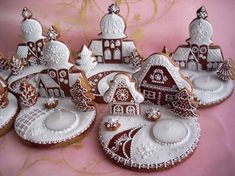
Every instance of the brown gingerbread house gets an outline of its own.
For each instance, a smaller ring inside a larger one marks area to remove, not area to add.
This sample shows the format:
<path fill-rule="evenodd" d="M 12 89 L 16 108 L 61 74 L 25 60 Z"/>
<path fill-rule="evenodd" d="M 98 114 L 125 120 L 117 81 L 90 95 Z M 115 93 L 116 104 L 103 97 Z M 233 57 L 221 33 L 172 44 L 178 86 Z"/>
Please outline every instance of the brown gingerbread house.
<path fill-rule="evenodd" d="M 76 80 L 82 76 L 83 77 L 85 77 L 83 72 L 81 70 L 75 69 L 73 67 L 69 69 L 63 68 L 65 69 L 58 69 L 49 68 L 42 71 L 39 76 L 38 82 L 39 88 L 39 92 L 40 96 L 47 97 L 66 97 L 70 96 L 70 90 L 72 86 L 76 81 Z"/>
<path fill-rule="evenodd" d="M 126 26 L 125 21 L 122 16 L 119 15 L 119 11 L 120 11 L 119 7 L 115 4 L 111 4 L 113 5 L 110 5 L 108 10 L 109 12 L 101 19 L 100 26 L 101 31 L 100 35 L 101 39 L 92 40 L 89 46 L 89 48 L 92 52 L 96 58 L 97 62 L 102 63 L 128 63 L 130 62 L 131 52 L 132 52 L 137 49 L 136 48 L 134 42 L 130 40 L 124 40 L 127 36 L 126 37 L 125 32 Z"/>
<path fill-rule="evenodd" d="M 110 83 L 110 86 L 108 90 L 104 95 L 104 101 L 110 104 L 110 114 L 117 115 L 126 115 L 130 116 L 131 115 L 139 115 L 140 113 L 140 109 L 139 104 L 144 101 L 144 98 L 142 94 L 136 89 L 134 81 L 130 80 L 130 76 L 124 73 L 118 73 Z"/>
<path fill-rule="evenodd" d="M 175 94 L 180 90 L 184 88 L 187 88 L 191 93 L 192 89 L 190 83 L 184 78 L 182 76 L 179 71 L 179 67 L 176 66 L 167 55 L 161 54 L 154 54 L 150 56 L 142 63 L 141 68 L 142 69 L 133 75 L 133 76 L 136 81 L 137 87 L 139 87 L 141 92 L 143 93 L 145 101 L 153 103 L 157 105 L 165 105 L 171 102 L 175 98 Z"/>

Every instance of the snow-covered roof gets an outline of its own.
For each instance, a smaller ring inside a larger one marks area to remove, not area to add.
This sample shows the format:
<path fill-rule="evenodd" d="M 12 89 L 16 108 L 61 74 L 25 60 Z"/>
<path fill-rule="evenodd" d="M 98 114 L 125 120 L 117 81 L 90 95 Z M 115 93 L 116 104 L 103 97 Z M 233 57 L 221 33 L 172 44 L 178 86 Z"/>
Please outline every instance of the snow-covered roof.
<path fill-rule="evenodd" d="M 77 80 L 78 79 L 81 77 L 81 73 L 70 73 L 69 76 L 69 84 L 71 88 L 72 86 Z"/>
<path fill-rule="evenodd" d="M 182 47 L 178 47 L 173 55 L 173 60 L 176 61 L 184 61 L 188 60 L 188 57 L 190 52 L 190 48 Z"/>
<path fill-rule="evenodd" d="M 219 61 L 223 61 L 223 57 L 222 52 L 220 48 L 215 48 L 217 49 L 209 49 L 208 54 L 207 62 L 208 60 L 208 62 Z"/>
<path fill-rule="evenodd" d="M 47 74 L 40 74 L 39 77 L 39 82 L 41 79 L 42 83 L 46 86 L 44 87 L 51 88 L 56 88 L 54 87 L 59 88 L 60 86 Z"/>
<path fill-rule="evenodd" d="M 192 87 L 191 86 L 181 75 L 179 71 L 179 67 L 178 67 L 174 65 L 173 64 L 168 57 L 162 54 L 154 54 L 150 56 L 142 63 L 141 67 L 142 69 L 133 75 L 133 79 L 134 77 L 137 82 L 137 84 L 139 87 L 148 71 L 153 66 L 162 66 L 166 68 L 171 76 L 174 80 L 176 84 L 179 89 L 186 88 L 190 91 L 192 91 Z"/>
<path fill-rule="evenodd" d="M 130 56 L 131 56 L 131 51 L 132 53 L 135 49 L 136 51 L 136 47 L 133 41 L 129 40 L 131 41 L 123 41 L 122 44 L 122 55 L 123 57 Z"/>
<path fill-rule="evenodd" d="M 103 55 L 102 42 L 102 40 L 92 40 L 89 46 L 89 48 L 91 51 L 95 56 L 99 55 Z"/>
<path fill-rule="evenodd" d="M 100 25 L 101 35 L 100 33 L 101 38 L 108 39 L 114 39 L 125 38 L 126 36 L 124 32 L 125 32 L 125 22 L 123 18 L 119 15 L 114 13 L 108 13 L 110 14 L 106 14 L 101 20 Z"/>
<path fill-rule="evenodd" d="M 19 58 L 26 58 L 28 54 L 28 47 L 27 46 L 19 45 L 18 46 L 16 54 L 16 57 Z"/>
<path fill-rule="evenodd" d="M 114 96 L 117 88 L 118 88 L 119 83 L 124 83 L 127 87 L 132 95 L 132 96 L 137 103 L 140 103 L 144 101 L 144 98 L 142 94 L 136 89 L 135 82 L 130 80 L 130 78 L 127 74 L 119 73 L 116 75 L 115 75 L 112 82 L 110 82 L 110 86 L 107 92 L 106 91 L 103 97 L 105 102 L 109 103 L 112 102 Z"/>

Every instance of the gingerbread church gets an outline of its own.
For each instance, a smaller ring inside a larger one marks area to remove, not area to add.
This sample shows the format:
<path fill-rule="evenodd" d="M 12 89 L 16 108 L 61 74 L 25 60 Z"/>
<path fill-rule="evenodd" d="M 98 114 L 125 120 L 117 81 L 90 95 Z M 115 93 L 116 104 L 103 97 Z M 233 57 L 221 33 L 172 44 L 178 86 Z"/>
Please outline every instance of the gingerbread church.
<path fill-rule="evenodd" d="M 137 87 L 139 87 L 141 92 L 143 93 L 145 101 L 153 103 L 157 105 L 165 105 L 171 103 L 171 101 L 175 99 L 175 96 L 181 89 L 185 88 L 191 92 L 192 88 L 189 82 L 184 78 L 182 76 L 179 71 L 179 67 L 175 66 L 174 64 L 168 56 L 163 54 L 154 54 L 150 56 L 142 63 L 141 68 L 141 70 L 134 74 L 133 77 L 136 81 Z"/>
<path fill-rule="evenodd" d="M 119 15 L 120 10 L 118 6 L 115 4 L 113 4 L 109 6 L 108 10 L 109 12 L 101 19 L 100 26 L 101 31 L 100 35 L 101 39 L 92 40 L 89 46 L 89 48 L 92 52 L 96 58 L 98 63 L 128 63 L 130 62 L 131 52 L 135 50 L 136 50 L 135 44 L 130 40 L 123 40 L 127 37 L 125 33 L 126 24 L 122 16 Z"/>
<path fill-rule="evenodd" d="M 135 82 L 129 78 L 131 77 L 125 73 L 118 73 L 113 79 L 110 83 L 110 86 L 108 90 L 104 95 L 104 101 L 110 104 L 110 114 L 117 115 L 125 115 L 129 116 L 138 115 L 140 114 L 140 109 L 139 104 L 144 101 L 144 99 L 143 95 L 139 92 L 137 90 L 135 86 Z"/>
<path fill-rule="evenodd" d="M 224 60 L 221 48 L 217 45 L 213 45 L 211 39 L 213 32 L 212 25 L 207 21 L 207 17 L 208 15 L 206 10 L 204 6 L 201 7 L 201 8 L 197 10 L 197 17 L 190 23 L 189 28 L 189 32 L 190 38 L 186 40 L 188 44 L 189 45 L 182 45 L 178 47 L 174 53 L 173 58 L 173 59 L 180 67 L 180 68 L 197 71 L 204 70 L 208 71 L 212 71 L 217 70 L 220 64 Z"/>
<path fill-rule="evenodd" d="M 32 14 L 30 10 L 25 7 L 22 11 L 23 20 L 21 24 L 21 29 L 23 36 L 23 43 L 19 44 L 17 48 L 16 56 L 22 59 L 24 65 L 28 66 L 35 65 L 44 65 L 47 63 L 46 62 L 43 57 L 43 49 L 45 42 L 45 37 L 42 35 L 43 31 L 42 25 L 36 20 L 32 18 Z"/>

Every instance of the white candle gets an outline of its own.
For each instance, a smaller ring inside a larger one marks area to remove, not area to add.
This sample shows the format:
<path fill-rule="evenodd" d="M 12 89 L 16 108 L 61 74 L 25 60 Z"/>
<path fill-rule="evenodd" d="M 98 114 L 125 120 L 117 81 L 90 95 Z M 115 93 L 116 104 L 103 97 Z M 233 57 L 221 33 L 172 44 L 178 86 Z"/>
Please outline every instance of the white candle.
<path fill-rule="evenodd" d="M 193 84 L 196 89 L 207 91 L 213 91 L 218 90 L 221 86 L 221 84 L 219 80 L 213 76 L 212 75 L 209 75 L 205 76 L 201 76 L 197 77 L 193 80 Z"/>
<path fill-rule="evenodd" d="M 65 130 L 69 128 L 74 124 L 76 120 L 76 116 L 70 111 L 64 110 L 59 109 L 57 112 L 55 112 L 46 118 L 45 122 L 45 126 L 49 129 L 55 131 L 61 131 Z"/>

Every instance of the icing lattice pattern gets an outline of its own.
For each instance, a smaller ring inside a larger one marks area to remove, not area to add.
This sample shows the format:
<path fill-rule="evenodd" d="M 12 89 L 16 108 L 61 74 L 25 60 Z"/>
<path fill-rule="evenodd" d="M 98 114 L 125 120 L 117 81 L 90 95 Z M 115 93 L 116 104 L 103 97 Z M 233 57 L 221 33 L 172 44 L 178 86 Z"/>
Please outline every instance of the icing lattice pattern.
<path fill-rule="evenodd" d="M 35 109 L 31 111 L 26 114 L 22 115 L 22 117 L 17 119 L 15 125 L 16 130 L 17 132 L 20 136 L 24 136 L 26 134 L 27 130 L 32 123 L 37 119 L 48 114 L 51 111 L 47 111 L 40 109 Z"/>

